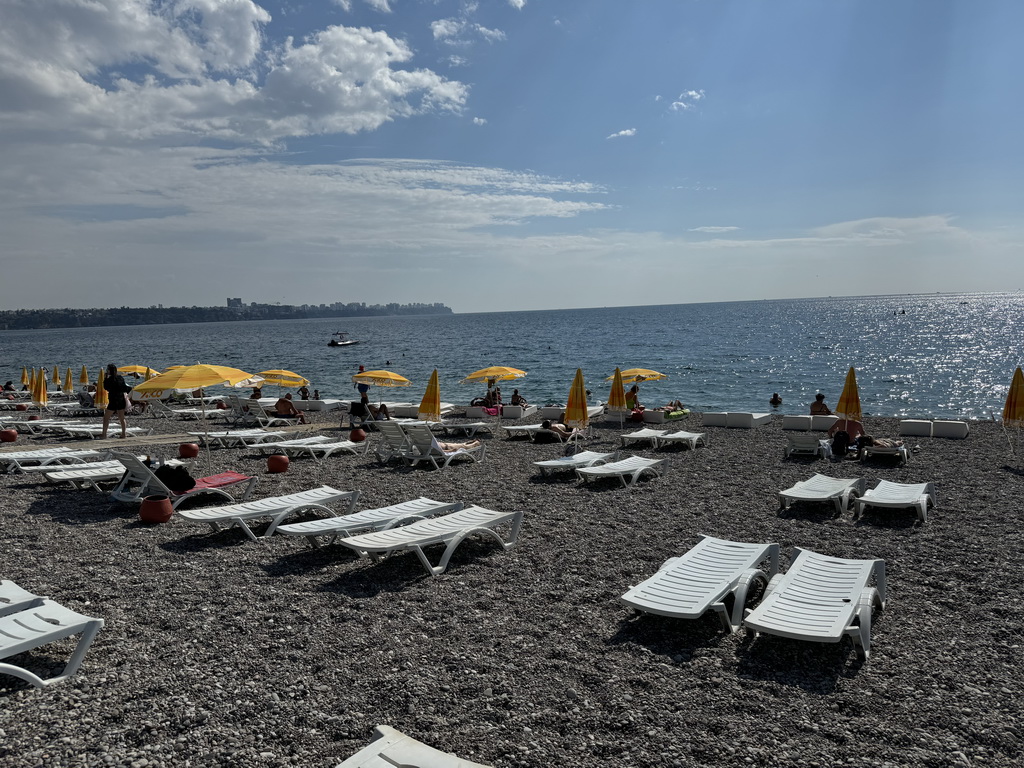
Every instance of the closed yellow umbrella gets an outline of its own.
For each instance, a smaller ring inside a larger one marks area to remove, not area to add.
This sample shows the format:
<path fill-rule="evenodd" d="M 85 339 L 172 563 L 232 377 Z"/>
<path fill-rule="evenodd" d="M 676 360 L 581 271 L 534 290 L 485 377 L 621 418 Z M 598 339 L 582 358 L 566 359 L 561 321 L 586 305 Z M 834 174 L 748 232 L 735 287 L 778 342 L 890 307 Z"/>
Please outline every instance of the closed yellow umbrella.
<path fill-rule="evenodd" d="M 52 383 L 55 385 L 59 385 L 61 382 L 61 377 L 59 367 L 60 366 L 54 365 L 52 373 Z"/>
<path fill-rule="evenodd" d="M 105 371 L 101 366 L 97 380 L 96 391 L 94 394 L 94 406 L 101 408 L 105 408 L 108 403 L 108 396 L 106 390 L 104 389 Z"/>
<path fill-rule="evenodd" d="M 1024 374 L 1019 366 L 1013 376 L 1002 414 L 1002 422 L 1004 430 L 1007 425 L 1018 427 L 1018 445 L 1019 443 L 1019 428 L 1024 425 Z M 1015 447 L 1010 441 L 1011 453 Z"/>
<path fill-rule="evenodd" d="M 87 366 L 83 364 L 78 379 L 78 383 L 85 385 L 89 384 L 89 376 Z"/>
<path fill-rule="evenodd" d="M 626 404 L 625 393 L 621 370 L 617 367 L 612 377 L 612 385 L 607 404 L 607 410 L 614 413 L 616 412 L 620 414 L 620 427 L 624 419 L 623 414 L 630 411 Z"/>
<path fill-rule="evenodd" d="M 29 392 L 34 395 L 36 389 L 37 383 L 37 373 L 35 368 L 33 367 L 30 374 L 29 379 L 27 383 L 29 388 Z"/>
<path fill-rule="evenodd" d="M 589 422 L 589 417 L 585 383 L 582 370 L 578 368 L 570 389 L 564 416 L 564 423 L 568 426 L 581 429 L 587 429 Z"/>
<path fill-rule="evenodd" d="M 69 366 L 66 368 L 66 372 L 64 380 L 64 392 L 69 396 L 73 394 L 74 386 L 71 367 Z"/>
<path fill-rule="evenodd" d="M 859 422 L 863 420 L 859 395 L 854 368 L 850 367 L 845 380 L 844 386 L 834 414 L 840 418 Z"/>
<path fill-rule="evenodd" d="M 440 421 L 441 417 L 440 394 L 438 373 L 435 368 L 432 373 L 418 411 L 418 416 L 421 420 L 432 421 Z"/>
<path fill-rule="evenodd" d="M 45 374 L 45 370 L 43 370 L 41 375 L 37 378 L 36 391 L 34 392 L 33 403 L 42 408 L 46 406 L 48 402 L 48 394 L 47 390 L 48 382 Z"/>
<path fill-rule="evenodd" d="M 29 385 L 31 381 L 27 368 L 23 367 L 22 369 L 21 380 L 22 385 L 25 386 Z"/>

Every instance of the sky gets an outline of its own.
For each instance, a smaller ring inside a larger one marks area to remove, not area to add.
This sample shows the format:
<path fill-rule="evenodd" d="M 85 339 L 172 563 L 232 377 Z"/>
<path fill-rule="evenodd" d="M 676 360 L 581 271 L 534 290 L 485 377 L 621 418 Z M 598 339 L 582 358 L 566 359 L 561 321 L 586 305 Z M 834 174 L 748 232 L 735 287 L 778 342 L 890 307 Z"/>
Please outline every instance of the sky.
<path fill-rule="evenodd" d="M 0 0 L 0 309 L 129 306 L 219 306 L 230 296 L 249 302 L 292 304 L 444 302 L 458 313 L 824 296 L 1024 289 L 1024 101 L 1022 97 L 1024 3 L 1015 0 L 482 0 Z"/>

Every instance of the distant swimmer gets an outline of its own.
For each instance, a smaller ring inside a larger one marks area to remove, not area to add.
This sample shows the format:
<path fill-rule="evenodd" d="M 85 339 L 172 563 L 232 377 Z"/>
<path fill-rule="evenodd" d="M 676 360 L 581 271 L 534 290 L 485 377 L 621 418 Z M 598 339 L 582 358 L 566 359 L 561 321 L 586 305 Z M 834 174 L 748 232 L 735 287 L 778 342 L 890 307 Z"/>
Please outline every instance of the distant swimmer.
<path fill-rule="evenodd" d="M 772 396 L 769 402 L 772 407 L 778 407 L 782 405 L 783 401 L 779 393 L 775 392 Z"/>

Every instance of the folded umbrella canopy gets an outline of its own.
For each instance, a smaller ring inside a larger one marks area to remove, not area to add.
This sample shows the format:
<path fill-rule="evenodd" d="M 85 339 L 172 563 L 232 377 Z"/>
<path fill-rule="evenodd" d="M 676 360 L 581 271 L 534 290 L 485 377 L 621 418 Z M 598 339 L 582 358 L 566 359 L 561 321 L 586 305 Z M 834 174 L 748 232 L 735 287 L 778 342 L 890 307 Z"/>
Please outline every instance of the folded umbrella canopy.
<path fill-rule="evenodd" d="M 620 372 L 616 368 L 616 372 L 620 374 L 622 380 L 637 383 L 647 381 L 655 381 L 669 378 L 667 375 L 650 369 L 632 368 Z M 606 378 L 606 380 L 614 380 L 614 374 Z"/>
<path fill-rule="evenodd" d="M 59 367 L 60 366 L 54 365 L 52 373 L 52 383 L 59 386 L 61 382 L 61 377 Z"/>
<path fill-rule="evenodd" d="M 1017 433 L 1019 446 L 1020 427 L 1024 426 L 1024 373 L 1019 366 L 1013 376 L 1002 414 L 1002 421 L 1004 433 L 1007 425 L 1018 427 Z M 1007 432 L 1007 438 L 1010 443 L 1011 454 L 1014 452 L 1014 446 Z"/>
<path fill-rule="evenodd" d="M 304 377 L 291 371 L 279 369 L 258 372 L 256 375 L 262 377 L 265 384 L 274 386 L 287 387 L 298 387 L 307 386 L 312 382 Z"/>
<path fill-rule="evenodd" d="M 66 368 L 66 372 L 63 386 L 65 394 L 70 396 L 74 390 L 74 386 L 72 372 L 70 366 Z"/>
<path fill-rule="evenodd" d="M 147 366 L 137 365 L 128 365 L 116 368 L 120 374 L 133 374 L 145 378 L 149 378 L 158 374 L 158 371 Z"/>
<path fill-rule="evenodd" d="M 85 385 L 89 384 L 89 376 L 87 366 L 83 364 L 78 378 L 78 383 Z"/>
<path fill-rule="evenodd" d="M 612 377 L 612 385 L 607 404 L 607 410 L 611 412 L 620 414 L 620 427 L 623 420 L 623 414 L 631 410 L 626 406 L 625 391 L 622 376 L 619 368 L 617 367 Z"/>
<path fill-rule="evenodd" d="M 41 409 L 48 404 L 48 396 L 47 387 L 48 383 L 45 368 L 37 378 L 36 384 L 36 388 L 33 394 L 33 403 Z"/>
<path fill-rule="evenodd" d="M 105 408 L 108 403 L 108 396 L 104 387 L 105 375 L 105 370 L 101 366 L 97 380 L 96 391 L 94 395 L 94 404 L 96 407 Z"/>
<path fill-rule="evenodd" d="M 440 421 L 441 415 L 439 380 L 437 369 L 434 369 L 431 376 L 425 393 L 421 401 L 418 411 L 419 418 L 429 421 Z"/>
<path fill-rule="evenodd" d="M 582 370 L 578 368 L 571 386 L 564 417 L 564 423 L 570 427 L 584 429 L 589 425 L 589 416 L 585 385 Z"/>
<path fill-rule="evenodd" d="M 863 420 L 858 388 L 854 368 L 850 367 L 845 380 L 844 386 L 834 414 L 840 418 L 859 422 Z"/>
<path fill-rule="evenodd" d="M 27 368 L 23 366 L 21 377 L 21 382 L 23 386 L 28 386 L 31 381 Z"/>

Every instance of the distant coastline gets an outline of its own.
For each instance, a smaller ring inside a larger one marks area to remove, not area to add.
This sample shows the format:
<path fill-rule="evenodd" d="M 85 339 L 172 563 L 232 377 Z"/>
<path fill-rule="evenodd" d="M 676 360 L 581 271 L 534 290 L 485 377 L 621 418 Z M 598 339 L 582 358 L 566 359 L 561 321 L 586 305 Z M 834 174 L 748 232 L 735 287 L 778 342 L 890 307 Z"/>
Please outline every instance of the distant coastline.
<path fill-rule="evenodd" d="M 20 330 L 216 322 L 231 321 L 281 320 L 386 316 L 453 314 L 453 310 L 441 303 L 368 305 L 361 303 L 301 306 L 252 303 L 248 305 L 241 305 L 239 300 L 233 300 L 229 307 L 133 307 L 74 309 L 36 309 L 0 311 L 0 330 Z"/>

